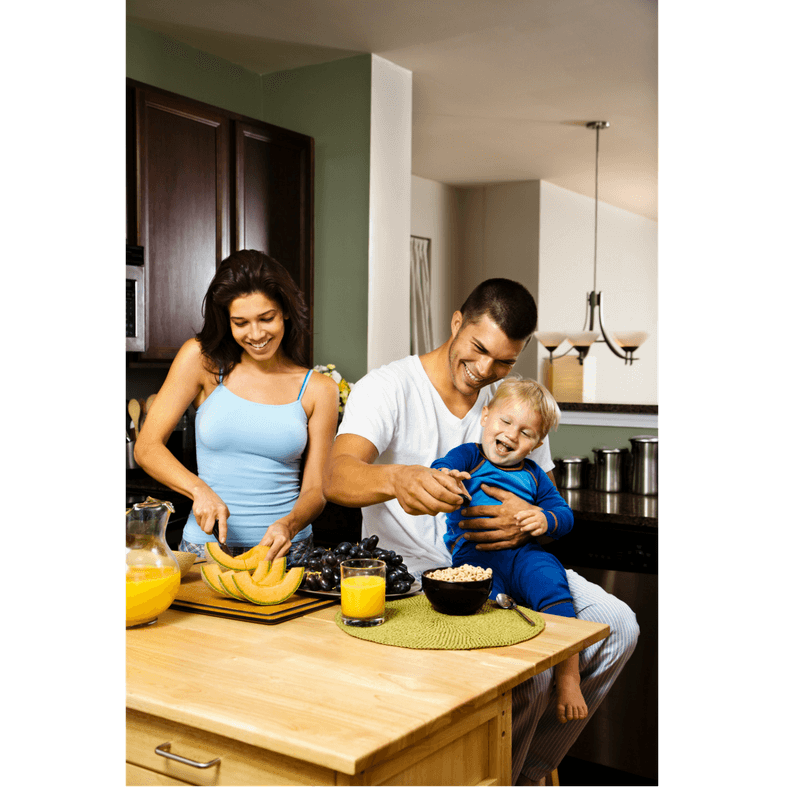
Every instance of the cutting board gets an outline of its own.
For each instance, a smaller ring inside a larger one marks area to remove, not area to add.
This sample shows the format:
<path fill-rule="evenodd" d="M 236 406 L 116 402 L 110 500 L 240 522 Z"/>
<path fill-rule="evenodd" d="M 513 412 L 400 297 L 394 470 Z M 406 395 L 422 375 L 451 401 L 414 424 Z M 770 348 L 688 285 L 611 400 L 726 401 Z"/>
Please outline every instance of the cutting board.
<path fill-rule="evenodd" d="M 214 592 L 203 582 L 200 572 L 200 567 L 206 560 L 194 563 L 181 582 L 178 594 L 171 608 L 202 614 L 250 621 L 263 624 L 277 624 L 335 604 L 338 600 L 315 597 L 308 597 L 297 594 L 293 595 L 284 603 L 266 606 L 261 606 L 226 598 Z"/>

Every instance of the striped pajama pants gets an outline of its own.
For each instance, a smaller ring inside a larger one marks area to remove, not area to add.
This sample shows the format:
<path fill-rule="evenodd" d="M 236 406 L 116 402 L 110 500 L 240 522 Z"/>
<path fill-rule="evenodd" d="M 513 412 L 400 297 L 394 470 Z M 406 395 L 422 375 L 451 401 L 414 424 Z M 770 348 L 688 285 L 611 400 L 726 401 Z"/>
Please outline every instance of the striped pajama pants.
<path fill-rule="evenodd" d="M 555 770 L 608 692 L 635 648 L 639 633 L 635 615 L 627 605 L 568 568 L 566 573 L 577 618 L 608 624 L 611 634 L 605 639 L 583 650 L 579 655 L 581 690 L 588 707 L 587 719 L 562 723 L 557 720 L 553 670 L 549 669 L 515 687 L 512 692 L 512 782 L 516 783 L 521 774 L 535 782 Z"/>

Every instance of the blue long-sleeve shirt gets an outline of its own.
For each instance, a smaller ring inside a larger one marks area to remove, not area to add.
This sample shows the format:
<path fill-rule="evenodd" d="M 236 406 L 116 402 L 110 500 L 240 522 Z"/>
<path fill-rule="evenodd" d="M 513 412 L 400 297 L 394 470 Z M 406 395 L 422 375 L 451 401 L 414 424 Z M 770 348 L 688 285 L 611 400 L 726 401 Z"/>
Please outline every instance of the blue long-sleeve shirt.
<path fill-rule="evenodd" d="M 573 528 L 574 514 L 542 468 L 530 459 L 525 459 L 515 466 L 503 467 L 495 465 L 485 458 L 479 444 L 467 443 L 454 448 L 431 464 L 434 469 L 445 468 L 468 472 L 472 477 L 463 483 L 472 497 L 471 506 L 499 505 L 500 501 L 484 493 L 479 487 L 483 483 L 505 489 L 526 501 L 541 507 L 548 522 L 547 535 L 554 539 L 559 539 Z M 447 514 L 447 531 L 445 535 L 445 544 L 452 553 L 455 542 L 465 533 L 457 524 L 464 519 L 461 514 L 463 506 Z"/>

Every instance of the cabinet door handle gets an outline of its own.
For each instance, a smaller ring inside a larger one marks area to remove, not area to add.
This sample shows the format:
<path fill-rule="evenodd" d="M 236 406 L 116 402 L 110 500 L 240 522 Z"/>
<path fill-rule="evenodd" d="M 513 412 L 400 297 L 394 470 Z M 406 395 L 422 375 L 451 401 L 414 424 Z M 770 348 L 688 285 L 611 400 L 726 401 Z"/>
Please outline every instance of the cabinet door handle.
<path fill-rule="evenodd" d="M 201 769 L 206 769 L 220 762 L 222 758 L 218 757 L 207 762 L 203 763 L 186 758 L 170 752 L 171 744 L 169 741 L 160 745 L 155 748 L 155 753 L 160 756 L 177 761 L 186 765 Z"/>

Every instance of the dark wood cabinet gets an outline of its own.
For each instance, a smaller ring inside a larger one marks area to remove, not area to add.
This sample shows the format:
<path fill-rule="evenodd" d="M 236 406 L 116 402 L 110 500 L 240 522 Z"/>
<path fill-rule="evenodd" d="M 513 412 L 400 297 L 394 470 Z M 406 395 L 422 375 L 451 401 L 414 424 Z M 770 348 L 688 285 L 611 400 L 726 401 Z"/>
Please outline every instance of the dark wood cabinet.
<path fill-rule="evenodd" d="M 202 326 L 201 304 L 206 289 L 220 262 L 230 251 L 228 124 L 225 117 L 186 101 L 148 90 L 140 93 L 137 106 L 141 202 L 140 236 L 145 253 L 146 315 L 146 349 L 143 359 L 172 359 L 185 340 L 196 334 Z"/>
<path fill-rule="evenodd" d="M 313 237 L 308 235 L 313 227 L 313 153 L 307 137 L 267 125 L 237 121 L 235 125 L 235 171 L 236 193 L 234 223 L 235 249 L 259 249 L 278 260 L 289 272 L 305 296 L 309 308 L 310 322 L 313 322 Z M 313 329 L 308 339 L 313 341 Z"/>
<path fill-rule="evenodd" d="M 202 325 L 202 301 L 211 278 L 222 260 L 235 250 L 246 248 L 260 249 L 280 261 L 289 270 L 313 310 L 313 138 L 132 81 L 128 79 L 127 235 L 144 248 L 147 301 L 146 320 L 146 351 L 137 357 L 140 362 L 170 362 L 184 341 L 198 333 Z"/>

